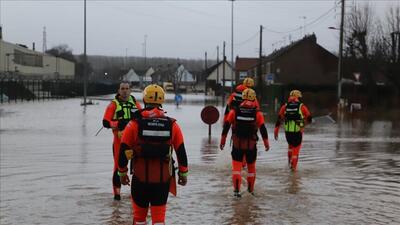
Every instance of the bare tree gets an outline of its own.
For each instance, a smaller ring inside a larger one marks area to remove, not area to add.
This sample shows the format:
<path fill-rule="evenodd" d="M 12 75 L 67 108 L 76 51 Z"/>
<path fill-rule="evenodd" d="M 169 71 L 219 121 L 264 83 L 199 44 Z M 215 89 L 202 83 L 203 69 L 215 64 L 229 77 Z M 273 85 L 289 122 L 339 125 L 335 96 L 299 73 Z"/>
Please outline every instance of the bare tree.
<path fill-rule="evenodd" d="M 361 5 L 355 5 L 347 16 L 346 25 L 346 34 L 345 45 L 346 43 L 345 51 L 348 63 L 347 71 L 351 73 L 357 72 L 361 72 L 360 80 L 367 86 L 368 96 L 368 104 L 372 104 L 377 101 L 374 97 L 376 92 L 376 84 L 373 76 L 378 70 L 379 65 L 378 61 L 374 61 L 374 52 L 377 49 L 382 49 L 381 42 L 381 38 L 377 36 L 380 28 L 379 21 L 376 19 L 373 11 L 369 4 L 365 4 Z M 379 54 L 383 54 L 386 52 L 382 52 Z"/>
<path fill-rule="evenodd" d="M 178 64 L 178 66 L 175 73 L 174 72 L 173 79 L 173 84 L 175 92 L 176 93 L 178 93 L 180 84 L 182 80 L 183 76 L 185 72 L 185 69 L 182 64 Z"/>
<path fill-rule="evenodd" d="M 397 6 L 393 6 L 389 8 L 387 15 L 386 13 L 386 18 L 387 28 L 386 35 L 390 37 L 391 42 L 390 43 L 391 55 L 393 62 L 395 62 L 399 63 L 400 61 L 400 11 L 400 7 L 398 4 Z"/>
<path fill-rule="evenodd" d="M 386 26 L 387 31 L 385 32 L 387 37 L 385 42 L 388 44 L 388 51 L 390 48 L 390 53 L 387 55 L 390 55 L 386 69 L 385 73 L 387 78 L 394 84 L 396 85 L 397 89 L 397 93 L 400 94 L 400 5 L 395 6 L 391 6 L 386 15 L 386 22 L 387 28 Z"/>
<path fill-rule="evenodd" d="M 347 37 L 345 41 L 346 47 L 346 55 L 353 58 L 360 59 L 368 59 L 368 45 L 371 39 L 371 33 L 373 29 L 373 12 L 371 8 L 368 4 L 366 4 L 359 7 L 357 5 L 352 8 L 351 12 L 347 15 L 346 26 L 346 35 Z"/>

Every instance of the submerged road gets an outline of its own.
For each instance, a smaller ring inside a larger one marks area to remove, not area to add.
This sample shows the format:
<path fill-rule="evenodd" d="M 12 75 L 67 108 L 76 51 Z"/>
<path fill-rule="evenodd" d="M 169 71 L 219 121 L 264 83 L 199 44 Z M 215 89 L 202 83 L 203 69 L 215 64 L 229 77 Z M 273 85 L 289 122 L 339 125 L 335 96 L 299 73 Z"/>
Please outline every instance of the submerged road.
<path fill-rule="evenodd" d="M 282 132 L 279 141 L 272 140 L 273 124 L 268 123 L 267 128 L 270 136 L 271 150 L 265 153 L 260 142 L 257 164 L 257 177 L 254 196 L 246 194 L 239 200 L 233 199 L 230 172 L 230 151 L 227 145 L 222 153 L 218 148 L 221 123 L 214 125 L 211 140 L 207 137 L 208 127 L 200 121 L 200 112 L 204 105 L 203 97 L 185 95 L 183 104 L 177 108 L 173 103 L 163 106 L 170 116 L 176 118 L 183 130 L 189 159 L 190 172 L 187 186 L 178 188 L 178 197 L 169 197 L 167 224 L 400 224 L 400 123 L 385 120 L 369 121 L 356 120 L 334 124 L 330 123 L 318 123 L 307 127 L 297 172 L 293 173 L 287 168 L 286 143 Z M 111 180 L 113 163 L 111 147 L 112 139 L 111 131 L 104 129 L 96 137 L 107 102 L 98 100 L 96 105 L 80 107 L 80 98 L 54 101 L 0 105 L 0 224 L 132 224 L 129 187 L 123 187 L 121 203 L 113 201 Z"/>

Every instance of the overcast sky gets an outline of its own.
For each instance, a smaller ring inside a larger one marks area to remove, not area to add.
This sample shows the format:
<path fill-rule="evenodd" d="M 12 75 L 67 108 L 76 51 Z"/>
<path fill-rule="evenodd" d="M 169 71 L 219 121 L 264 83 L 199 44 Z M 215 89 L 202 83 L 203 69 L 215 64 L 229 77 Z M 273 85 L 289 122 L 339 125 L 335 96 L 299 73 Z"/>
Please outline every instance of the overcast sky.
<path fill-rule="evenodd" d="M 147 34 L 147 57 L 203 58 L 206 50 L 209 58 L 217 58 L 216 46 L 220 45 L 220 54 L 222 54 L 222 44 L 225 39 L 227 44 L 226 55 L 230 61 L 231 55 L 231 2 L 227 0 L 205 1 L 196 0 L 168 1 L 159 1 L 149 0 L 145 1 L 129 0 L 120 1 L 108 0 L 87 0 L 87 54 L 92 55 L 104 55 L 125 56 L 127 48 L 128 56 L 143 56 L 143 44 Z M 258 56 L 259 36 L 259 26 L 263 25 L 265 29 L 263 33 L 263 48 L 264 54 L 269 54 L 273 50 L 301 37 L 305 30 L 300 28 L 306 23 L 305 34 L 315 33 L 319 44 L 333 52 L 337 52 L 338 44 L 338 31 L 328 29 L 329 26 L 338 26 L 339 22 L 340 9 L 339 0 L 311 0 L 305 1 L 297 0 L 258 0 L 254 1 L 236 0 L 234 4 L 234 54 L 243 57 L 254 57 Z M 38 50 L 42 50 L 43 28 L 46 25 L 47 35 L 47 49 L 59 44 L 66 44 L 73 49 L 74 54 L 79 54 L 83 52 L 83 0 L 31 0 L 27 1 L 17 0 L 0 0 L 0 17 L 3 28 L 3 39 L 9 42 L 25 44 L 31 47 L 34 41 Z M 390 6 L 399 5 L 400 1 L 370 0 L 359 0 L 355 3 L 368 3 L 373 7 L 377 16 L 383 16 L 385 12 Z M 354 0 L 346 0 L 347 12 L 354 4 Z"/>

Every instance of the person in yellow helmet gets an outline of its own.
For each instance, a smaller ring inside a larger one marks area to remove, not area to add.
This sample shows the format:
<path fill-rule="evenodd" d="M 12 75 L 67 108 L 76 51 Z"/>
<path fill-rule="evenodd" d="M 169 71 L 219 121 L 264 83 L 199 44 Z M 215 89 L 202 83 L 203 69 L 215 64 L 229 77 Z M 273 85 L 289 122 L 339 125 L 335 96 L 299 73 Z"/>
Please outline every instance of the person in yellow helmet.
<path fill-rule="evenodd" d="M 223 150 L 226 140 L 227 135 L 232 124 L 232 133 L 233 145 L 231 154 L 232 156 L 232 181 L 234 189 L 234 197 L 241 197 L 240 191 L 241 183 L 241 173 L 243 160 L 246 158 L 248 170 L 247 182 L 248 184 L 248 192 L 252 194 L 254 193 L 254 187 L 256 175 L 256 165 L 257 149 L 256 145 L 258 140 L 257 131 L 260 130 L 266 152 L 269 150 L 268 134 L 264 123 L 265 123 L 263 114 L 257 108 L 256 101 L 256 94 L 254 90 L 249 87 L 242 92 L 243 100 L 239 107 L 231 110 L 228 115 L 227 119 L 224 124 L 222 134 L 221 133 L 220 149 Z"/>
<path fill-rule="evenodd" d="M 164 102 L 165 95 L 164 91 L 160 86 L 152 84 L 146 87 L 143 92 L 143 101 L 145 105 L 144 109 L 140 110 L 134 118 L 127 126 L 122 136 L 118 169 L 118 174 L 123 185 L 129 185 L 130 181 L 127 172 L 128 170 L 127 165 L 129 160 L 133 160 L 133 171 L 131 188 L 133 216 L 133 225 L 145 224 L 149 208 L 151 212 L 152 224 L 165 224 L 166 205 L 169 191 L 176 196 L 176 186 L 174 178 L 172 152 L 173 150 L 177 156 L 178 166 L 178 184 L 183 186 L 187 184 L 188 166 L 187 157 L 182 133 L 180 128 L 175 119 L 166 116 L 161 107 Z"/>
<path fill-rule="evenodd" d="M 243 102 L 242 93 L 245 89 L 254 87 L 254 81 L 252 78 L 248 77 L 243 80 L 242 84 L 238 85 L 235 89 L 235 90 L 229 97 L 227 101 L 227 103 L 224 115 L 224 122 L 227 120 L 229 112 L 233 109 L 234 109 L 238 108 L 241 103 Z M 257 110 L 260 110 L 260 106 L 259 103 L 257 99 L 254 100 L 255 107 L 256 105 Z M 247 166 L 246 165 L 246 159 L 244 156 L 243 161 L 243 167 Z"/>
<path fill-rule="evenodd" d="M 248 77 L 244 79 L 242 84 L 238 85 L 235 89 L 235 90 L 229 97 L 227 101 L 227 103 L 224 115 L 224 121 L 226 120 L 227 116 L 231 109 L 237 108 L 241 104 L 243 100 L 242 97 L 242 93 L 245 89 L 254 87 L 254 81 L 252 78 Z M 255 106 L 256 104 L 257 109 L 260 109 L 259 101 L 256 99 L 254 101 Z"/>
<path fill-rule="evenodd" d="M 285 133 L 286 139 L 288 143 L 288 163 L 292 171 L 295 171 L 297 168 L 298 159 L 301 146 L 304 129 L 306 123 L 311 123 L 312 119 L 311 113 L 305 105 L 301 102 L 302 94 L 299 90 L 292 90 L 289 95 L 288 102 L 283 105 L 280 109 L 277 120 L 275 126 L 274 133 L 274 137 L 277 141 L 279 132 L 279 128 L 282 122 L 284 122 Z"/>
<path fill-rule="evenodd" d="M 130 95 L 131 91 L 130 86 L 128 82 L 121 82 L 119 86 L 118 93 L 108 106 L 104 114 L 103 119 L 103 127 L 112 129 L 114 137 L 112 146 L 113 152 L 114 163 L 112 180 L 113 188 L 114 200 L 120 200 L 120 191 L 121 185 L 120 180 L 117 174 L 119 152 L 121 135 L 127 124 L 131 119 L 134 112 L 137 110 L 142 108 L 139 102 L 137 102 L 134 96 Z"/>

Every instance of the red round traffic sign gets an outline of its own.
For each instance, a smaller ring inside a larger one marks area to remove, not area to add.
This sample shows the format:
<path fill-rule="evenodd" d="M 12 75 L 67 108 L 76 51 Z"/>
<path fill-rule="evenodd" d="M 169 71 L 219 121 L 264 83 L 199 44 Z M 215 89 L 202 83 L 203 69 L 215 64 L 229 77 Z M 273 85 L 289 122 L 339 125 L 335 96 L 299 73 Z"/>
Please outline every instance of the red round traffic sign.
<path fill-rule="evenodd" d="M 201 112 L 201 118 L 203 121 L 205 123 L 210 125 L 216 123 L 218 121 L 219 117 L 219 112 L 217 108 L 213 106 L 205 106 Z"/>

